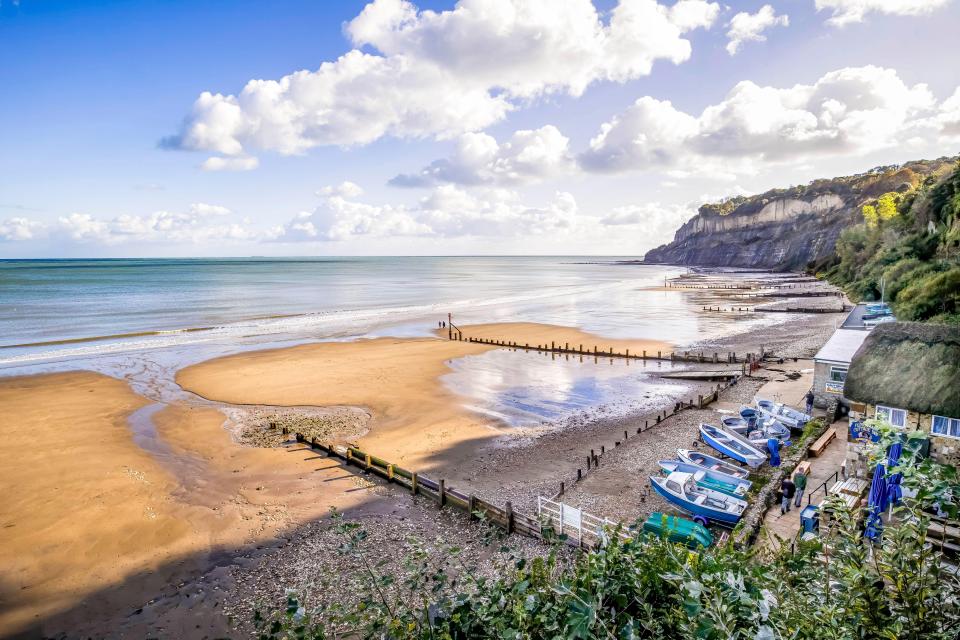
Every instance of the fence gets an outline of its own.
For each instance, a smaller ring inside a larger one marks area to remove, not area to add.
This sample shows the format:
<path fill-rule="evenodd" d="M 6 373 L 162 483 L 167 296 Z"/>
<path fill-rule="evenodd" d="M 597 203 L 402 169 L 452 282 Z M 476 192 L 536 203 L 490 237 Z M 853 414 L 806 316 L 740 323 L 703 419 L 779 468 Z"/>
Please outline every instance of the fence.
<path fill-rule="evenodd" d="M 543 525 L 551 528 L 559 534 L 566 534 L 568 543 L 581 547 L 593 547 L 601 545 L 607 540 L 609 533 L 616 529 L 619 523 L 587 513 L 579 509 L 538 495 L 538 516 Z M 619 535 L 625 539 L 629 538 L 629 534 L 621 530 Z"/>
<path fill-rule="evenodd" d="M 308 440 L 299 432 L 295 434 L 297 442 L 303 443 L 325 452 L 330 456 L 339 458 L 346 463 L 383 478 L 389 483 L 397 484 L 410 490 L 413 495 L 424 495 L 436 501 L 440 507 L 453 507 L 466 512 L 472 520 L 480 514 L 488 521 L 509 533 L 518 533 L 539 539 L 543 539 L 540 521 L 536 518 L 513 510 L 511 502 L 507 501 L 503 507 L 498 507 L 472 494 L 467 494 L 447 486 L 444 479 L 436 480 L 408 470 L 354 447 L 339 447 L 331 443 L 319 443 L 316 437 Z"/>

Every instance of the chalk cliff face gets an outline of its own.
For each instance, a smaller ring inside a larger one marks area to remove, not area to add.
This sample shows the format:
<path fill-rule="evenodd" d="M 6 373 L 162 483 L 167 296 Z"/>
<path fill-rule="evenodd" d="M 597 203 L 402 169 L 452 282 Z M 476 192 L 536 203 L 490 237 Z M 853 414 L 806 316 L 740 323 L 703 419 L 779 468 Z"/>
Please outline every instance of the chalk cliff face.
<path fill-rule="evenodd" d="M 913 162 L 900 166 L 880 167 L 863 174 L 813 182 L 803 186 L 772 190 L 756 196 L 734 198 L 721 203 L 704 205 L 695 216 L 676 231 L 674 240 L 647 253 L 644 259 L 648 263 L 742 267 L 789 270 L 802 269 L 832 256 L 837 239 L 844 228 L 862 221 L 861 205 L 889 191 L 907 191 L 931 174 L 950 166 L 952 159 Z"/>

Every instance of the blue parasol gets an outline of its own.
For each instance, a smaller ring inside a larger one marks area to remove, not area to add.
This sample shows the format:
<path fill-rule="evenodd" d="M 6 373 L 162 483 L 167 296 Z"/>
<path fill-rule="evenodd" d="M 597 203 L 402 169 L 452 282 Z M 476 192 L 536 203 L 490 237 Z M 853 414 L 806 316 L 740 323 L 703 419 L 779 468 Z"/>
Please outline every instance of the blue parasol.
<path fill-rule="evenodd" d="M 887 484 L 886 493 L 884 501 L 884 508 L 893 505 L 899 504 L 902 498 L 902 491 L 901 487 L 902 473 L 897 472 L 890 475 L 887 479 Z M 892 469 L 896 467 L 901 456 L 903 447 L 902 443 L 896 442 L 890 446 L 888 452 L 887 469 Z"/>
<path fill-rule="evenodd" d="M 883 511 L 885 507 L 886 497 L 886 487 L 885 470 L 884 466 L 881 462 L 876 467 L 868 498 L 868 514 L 866 520 L 865 536 L 871 539 L 876 539 L 882 528 L 882 523 L 880 519 L 880 515 Z"/>
<path fill-rule="evenodd" d="M 770 457 L 769 462 L 771 467 L 778 467 L 781 463 L 779 452 L 780 441 L 775 438 L 769 438 L 767 441 L 767 448 L 770 453 Z"/>

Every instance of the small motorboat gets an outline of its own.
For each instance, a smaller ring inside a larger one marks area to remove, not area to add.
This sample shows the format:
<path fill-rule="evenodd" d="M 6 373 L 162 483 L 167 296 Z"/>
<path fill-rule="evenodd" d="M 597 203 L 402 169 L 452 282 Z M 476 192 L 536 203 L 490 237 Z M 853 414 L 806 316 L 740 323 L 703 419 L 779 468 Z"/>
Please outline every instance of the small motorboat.
<path fill-rule="evenodd" d="M 726 428 L 734 431 L 742 435 L 746 435 L 751 429 L 751 427 L 755 427 L 755 420 L 753 425 L 744 417 L 726 416 L 721 418 L 721 424 Z"/>
<path fill-rule="evenodd" d="M 643 531 L 648 532 L 673 542 L 683 544 L 691 548 L 708 547 L 713 543 L 713 536 L 705 527 L 700 524 L 676 515 L 671 515 L 653 511 L 642 526 Z"/>
<path fill-rule="evenodd" d="M 707 469 L 678 460 L 661 460 L 657 463 L 663 471 L 668 474 L 677 471 L 693 474 L 695 480 L 699 486 L 717 491 L 736 497 L 743 497 L 752 485 L 750 481 L 742 478 Z"/>
<path fill-rule="evenodd" d="M 651 484 L 655 491 L 666 499 L 694 516 L 694 521 L 704 526 L 711 521 L 728 524 L 735 524 L 740 518 L 747 505 L 746 501 L 712 490 L 697 485 L 692 474 L 681 472 L 674 472 L 665 477 L 650 477 Z"/>
<path fill-rule="evenodd" d="M 719 452 L 747 465 L 754 468 L 758 467 L 767 459 L 767 455 L 746 438 L 734 432 L 712 425 L 701 423 L 699 429 L 702 437 L 705 442 Z"/>
<path fill-rule="evenodd" d="M 771 438 L 778 440 L 784 447 L 790 444 L 791 433 L 790 429 L 782 424 L 778 421 L 771 418 L 764 421 L 761 426 L 752 430 L 745 434 L 737 432 L 744 436 L 755 446 L 763 450 L 766 446 L 766 442 Z"/>
<path fill-rule="evenodd" d="M 801 430 L 811 418 L 809 415 L 784 405 L 784 404 L 762 399 L 757 399 L 756 404 L 758 409 L 763 416 L 774 419 L 791 429 Z"/>
<path fill-rule="evenodd" d="M 678 458 L 684 462 L 705 469 L 713 471 L 717 471 L 736 478 L 745 479 L 749 476 L 749 470 L 727 461 L 724 461 L 711 455 L 697 451 L 685 449 L 677 449 Z"/>

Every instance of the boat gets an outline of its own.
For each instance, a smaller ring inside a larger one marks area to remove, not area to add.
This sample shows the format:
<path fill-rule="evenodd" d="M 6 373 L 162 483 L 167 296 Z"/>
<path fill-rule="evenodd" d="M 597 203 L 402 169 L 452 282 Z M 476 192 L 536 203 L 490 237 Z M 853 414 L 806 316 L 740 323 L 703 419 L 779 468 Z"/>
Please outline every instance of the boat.
<path fill-rule="evenodd" d="M 667 539 L 672 542 L 684 544 L 690 548 L 709 547 L 713 541 L 713 536 L 705 527 L 700 524 L 676 515 L 671 515 L 653 511 L 643 525 L 642 530 Z"/>
<path fill-rule="evenodd" d="M 734 431 L 742 435 L 744 435 L 750 431 L 751 424 L 745 417 L 726 416 L 721 418 L 721 424 L 726 428 Z"/>
<path fill-rule="evenodd" d="M 767 440 L 773 438 L 779 441 L 785 446 L 790 444 L 791 433 L 790 429 L 778 421 L 773 419 L 767 419 L 757 428 L 751 430 L 746 434 L 738 433 L 745 436 L 753 445 L 761 449 L 765 449 Z"/>
<path fill-rule="evenodd" d="M 811 418 L 809 415 L 784 405 L 784 404 L 762 399 L 757 399 L 756 403 L 757 407 L 761 414 L 768 418 L 772 418 L 780 422 L 791 429 L 802 429 Z"/>
<path fill-rule="evenodd" d="M 730 476 L 745 479 L 749 476 L 749 470 L 732 463 L 725 461 L 708 454 L 697 451 L 685 449 L 678 449 L 677 453 L 680 460 L 688 464 L 694 465 L 708 470 L 720 472 Z"/>
<path fill-rule="evenodd" d="M 693 514 L 695 522 L 705 526 L 710 521 L 728 524 L 734 524 L 739 520 L 747 506 L 747 501 L 714 491 L 697 485 L 692 474 L 677 471 L 665 477 L 650 477 L 652 487 L 660 495 L 683 510 Z"/>
<path fill-rule="evenodd" d="M 745 406 L 741 406 L 739 413 L 741 418 L 747 423 L 750 428 L 754 428 L 756 426 L 756 422 L 760 419 L 760 414 L 756 408 Z"/>
<path fill-rule="evenodd" d="M 729 431 L 717 426 L 701 423 L 699 429 L 702 437 L 705 442 L 719 452 L 747 465 L 754 468 L 758 467 L 767 459 L 767 455 L 747 439 L 733 431 Z"/>
<path fill-rule="evenodd" d="M 691 473 L 699 486 L 718 491 L 736 497 L 743 497 L 752 485 L 749 480 L 725 474 L 721 472 L 707 469 L 678 460 L 661 460 L 657 463 L 663 471 L 668 474 L 677 471 Z"/>

